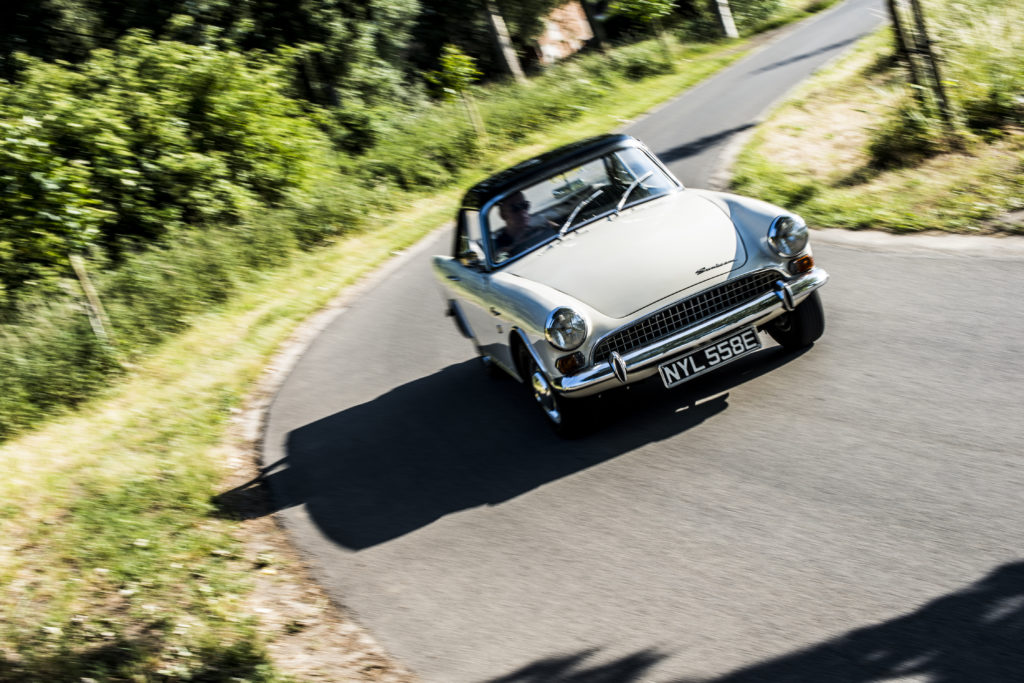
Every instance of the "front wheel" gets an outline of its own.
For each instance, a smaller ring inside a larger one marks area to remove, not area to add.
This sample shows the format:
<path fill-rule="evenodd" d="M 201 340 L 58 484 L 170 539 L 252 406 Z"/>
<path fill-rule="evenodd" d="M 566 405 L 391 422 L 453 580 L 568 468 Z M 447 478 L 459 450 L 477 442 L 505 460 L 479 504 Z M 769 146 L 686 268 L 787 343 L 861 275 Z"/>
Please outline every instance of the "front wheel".
<path fill-rule="evenodd" d="M 568 399 L 558 394 L 551 385 L 550 381 L 529 352 L 524 348 L 520 348 L 520 367 L 523 372 L 523 378 L 533 400 L 539 407 L 553 431 L 561 437 L 568 438 L 580 435 L 585 429 L 588 422 L 585 410 L 585 399 Z"/>
<path fill-rule="evenodd" d="M 814 291 L 792 311 L 785 313 L 767 324 L 766 329 L 775 341 L 788 350 L 797 350 L 809 346 L 823 334 L 825 326 L 823 306 L 818 292 Z"/>

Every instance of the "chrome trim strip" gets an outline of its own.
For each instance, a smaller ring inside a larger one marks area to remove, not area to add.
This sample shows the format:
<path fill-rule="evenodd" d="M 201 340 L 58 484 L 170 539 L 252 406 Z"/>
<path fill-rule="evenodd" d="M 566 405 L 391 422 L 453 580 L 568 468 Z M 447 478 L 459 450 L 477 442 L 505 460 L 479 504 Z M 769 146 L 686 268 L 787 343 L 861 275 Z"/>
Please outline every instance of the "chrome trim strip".
<path fill-rule="evenodd" d="M 761 325 L 786 311 L 775 291 L 770 291 L 742 306 L 706 320 L 658 342 L 632 351 L 621 357 L 627 370 L 630 382 L 650 377 L 657 372 L 657 365 L 675 355 L 700 345 L 710 339 L 750 325 Z M 609 362 L 603 362 L 585 371 L 571 376 L 556 378 L 551 382 L 559 393 L 586 396 L 620 385 Z M 828 281 L 829 275 L 824 269 L 816 267 L 806 273 L 787 282 L 796 305 Z"/>

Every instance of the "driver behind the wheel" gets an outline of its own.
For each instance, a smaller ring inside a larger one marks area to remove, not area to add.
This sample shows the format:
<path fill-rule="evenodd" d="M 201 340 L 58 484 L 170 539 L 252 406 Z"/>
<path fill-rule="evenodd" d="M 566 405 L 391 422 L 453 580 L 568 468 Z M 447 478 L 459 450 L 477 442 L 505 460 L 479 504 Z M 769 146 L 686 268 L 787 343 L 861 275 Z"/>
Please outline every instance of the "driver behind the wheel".
<path fill-rule="evenodd" d="M 494 245 L 498 254 L 504 254 L 506 259 L 516 254 L 535 243 L 545 235 L 544 227 L 533 222 L 530 210 L 531 204 L 522 191 L 518 191 L 505 198 L 498 206 L 499 214 L 505 223 L 504 229 L 498 233 L 494 239 Z"/>

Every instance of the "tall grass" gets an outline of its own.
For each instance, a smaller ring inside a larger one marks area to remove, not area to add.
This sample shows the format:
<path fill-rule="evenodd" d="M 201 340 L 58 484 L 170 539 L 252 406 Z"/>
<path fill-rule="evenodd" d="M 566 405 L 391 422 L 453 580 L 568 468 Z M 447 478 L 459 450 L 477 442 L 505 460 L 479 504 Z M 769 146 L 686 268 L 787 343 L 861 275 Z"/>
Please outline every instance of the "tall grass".
<path fill-rule="evenodd" d="M 968 144 L 975 135 L 990 138 L 1002 135 L 1007 126 L 1024 124 L 1024 42 L 1019 39 L 1024 20 L 1024 6 L 1016 0 L 924 0 L 927 23 L 937 45 L 943 80 L 954 119 L 954 131 L 946 130 L 934 106 L 907 88 L 885 121 L 873 135 L 870 150 L 877 165 L 884 168 L 911 164 L 940 152 Z"/>

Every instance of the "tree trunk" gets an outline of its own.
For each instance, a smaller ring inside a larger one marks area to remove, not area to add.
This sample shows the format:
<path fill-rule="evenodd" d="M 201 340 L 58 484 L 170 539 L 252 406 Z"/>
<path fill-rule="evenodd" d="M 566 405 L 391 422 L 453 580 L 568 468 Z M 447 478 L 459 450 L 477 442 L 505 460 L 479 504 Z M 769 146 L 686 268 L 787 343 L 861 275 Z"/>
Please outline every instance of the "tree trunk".
<path fill-rule="evenodd" d="M 896 45 L 896 55 L 907 64 L 915 96 L 921 104 L 924 104 L 923 83 L 916 59 L 916 49 L 912 42 L 907 30 L 903 23 L 897 4 L 898 0 L 886 0 L 892 20 Z"/>
<path fill-rule="evenodd" d="M 730 7 L 729 0 L 712 0 L 712 5 L 718 19 L 724 35 L 730 39 L 737 39 L 739 36 Z"/>
<path fill-rule="evenodd" d="M 918 34 L 917 49 L 924 56 L 929 68 L 933 89 L 939 108 L 941 116 L 948 129 L 952 129 L 952 118 L 938 64 L 927 30 L 922 9 L 919 0 L 910 0 L 913 11 Z"/>
<path fill-rule="evenodd" d="M 583 9 L 592 32 L 594 46 L 599 50 L 605 52 L 605 38 L 603 25 L 596 15 L 595 10 L 590 1 L 586 0 L 579 0 Z"/>
<path fill-rule="evenodd" d="M 109 344 L 111 340 L 107 329 L 111 327 L 105 311 L 87 272 L 84 259 L 80 255 L 70 254 L 69 259 L 75 273 L 78 278 L 87 302 L 87 311 L 90 323 L 95 335 L 105 344 Z"/>
<path fill-rule="evenodd" d="M 525 83 L 527 79 L 521 67 L 518 57 L 515 52 L 505 23 L 503 18 L 494 2 L 487 1 L 487 10 L 489 21 L 496 44 L 508 71 L 520 83 Z"/>

